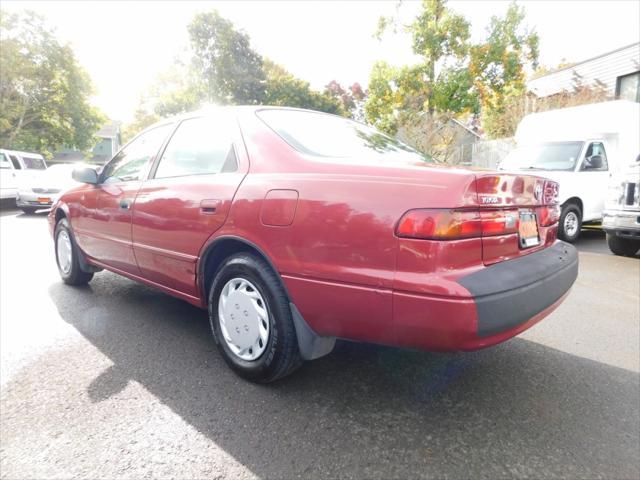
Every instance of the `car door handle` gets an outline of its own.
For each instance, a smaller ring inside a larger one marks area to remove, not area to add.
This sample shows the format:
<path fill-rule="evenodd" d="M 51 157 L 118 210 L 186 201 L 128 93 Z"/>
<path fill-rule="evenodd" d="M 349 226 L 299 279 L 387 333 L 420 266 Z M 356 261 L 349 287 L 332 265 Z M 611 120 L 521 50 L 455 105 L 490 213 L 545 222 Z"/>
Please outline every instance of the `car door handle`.
<path fill-rule="evenodd" d="M 127 199 L 121 199 L 119 203 L 119 207 L 122 209 L 127 210 L 130 208 L 131 204 L 131 200 Z"/>
<path fill-rule="evenodd" d="M 202 214 L 206 214 L 210 215 L 215 214 L 221 203 L 221 201 L 216 199 L 208 199 L 206 200 L 202 200 L 200 204 L 200 211 Z"/>

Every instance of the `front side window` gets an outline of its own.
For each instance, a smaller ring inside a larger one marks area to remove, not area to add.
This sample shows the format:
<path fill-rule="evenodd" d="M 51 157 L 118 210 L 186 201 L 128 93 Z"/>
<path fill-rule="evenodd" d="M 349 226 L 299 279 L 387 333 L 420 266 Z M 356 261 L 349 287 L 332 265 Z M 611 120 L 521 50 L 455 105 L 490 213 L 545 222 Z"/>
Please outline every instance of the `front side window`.
<path fill-rule="evenodd" d="M 43 170 L 47 168 L 45 162 L 42 158 L 26 156 L 22 155 L 22 159 L 24 163 L 26 169 L 32 169 Z"/>
<path fill-rule="evenodd" d="M 0 169 L 11 169 L 11 165 L 8 158 L 5 154 L 0 152 Z"/>
<path fill-rule="evenodd" d="M 606 154 L 603 143 L 599 142 L 594 142 L 589 145 L 585 154 L 585 158 L 581 168 L 582 170 L 599 171 L 604 171 L 608 170 L 608 164 Z"/>
<path fill-rule="evenodd" d="M 102 182 L 133 181 L 140 180 L 148 163 L 155 157 L 172 127 L 172 124 L 166 124 L 152 129 L 142 134 L 136 138 L 118 153 L 105 167 L 101 175 Z"/>
<path fill-rule="evenodd" d="M 366 125 L 341 117 L 325 114 L 306 111 L 290 110 L 266 110 L 259 111 L 257 115 L 284 140 L 295 149 L 302 153 L 318 157 L 341 158 L 353 163 L 360 161 L 367 163 L 379 161 L 397 161 L 407 163 L 415 163 L 434 162 L 431 158 L 396 140 Z"/>
<path fill-rule="evenodd" d="M 181 123 L 171 138 L 160 159 L 154 178 L 162 178 L 192 175 L 214 174 L 234 171 L 238 168 L 228 122 L 221 118 L 202 117 L 185 120 Z"/>

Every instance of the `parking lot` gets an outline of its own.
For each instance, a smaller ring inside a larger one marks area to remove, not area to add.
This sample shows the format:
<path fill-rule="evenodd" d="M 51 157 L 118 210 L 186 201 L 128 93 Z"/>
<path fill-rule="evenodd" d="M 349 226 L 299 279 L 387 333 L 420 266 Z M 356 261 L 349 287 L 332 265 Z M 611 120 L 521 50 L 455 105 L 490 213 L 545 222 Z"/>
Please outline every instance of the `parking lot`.
<path fill-rule="evenodd" d="M 87 288 L 72 288 L 60 283 L 44 214 L 29 216 L 4 208 L 0 218 L 1 303 L 0 314 L 1 380 L 0 471 L 3 478 L 83 477 L 298 478 L 336 477 L 351 478 L 507 478 L 637 478 L 640 474 L 640 259 L 611 256 L 601 232 L 589 230 L 577 245 L 580 251 L 580 274 L 566 302 L 545 321 L 504 345 L 473 353 L 437 354 L 342 342 L 331 355 L 308 364 L 291 377 L 269 386 L 255 386 L 236 377 L 225 365 L 209 335 L 206 313 L 178 300 L 108 272 L 98 273 Z"/>

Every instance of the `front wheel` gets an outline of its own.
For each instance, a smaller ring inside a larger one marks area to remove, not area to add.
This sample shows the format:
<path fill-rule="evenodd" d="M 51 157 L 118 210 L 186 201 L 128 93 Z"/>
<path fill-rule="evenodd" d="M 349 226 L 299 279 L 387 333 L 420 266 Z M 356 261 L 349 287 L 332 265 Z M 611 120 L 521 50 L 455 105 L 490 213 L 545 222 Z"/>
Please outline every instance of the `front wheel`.
<path fill-rule="evenodd" d="M 558 236 L 563 240 L 570 243 L 574 243 L 579 237 L 582 225 L 582 217 L 580 209 L 575 204 L 567 204 L 562 209 L 559 224 Z"/>
<path fill-rule="evenodd" d="M 67 218 L 62 218 L 56 225 L 54 238 L 55 244 L 56 261 L 60 275 L 64 283 L 74 286 L 87 284 L 93 277 L 93 273 L 83 271 L 80 267 L 77 248 L 75 245 Z"/>
<path fill-rule="evenodd" d="M 636 240 L 628 238 L 619 237 L 615 235 L 607 234 L 607 242 L 608 246 L 612 253 L 616 255 L 623 256 L 633 256 L 637 253 L 640 248 L 640 240 Z"/>
<path fill-rule="evenodd" d="M 239 253 L 226 258 L 212 283 L 209 295 L 209 318 L 214 338 L 227 364 L 238 374 L 248 380 L 260 383 L 268 383 L 290 374 L 302 364 L 289 302 L 279 277 L 265 261 L 258 257 L 249 253 Z"/>

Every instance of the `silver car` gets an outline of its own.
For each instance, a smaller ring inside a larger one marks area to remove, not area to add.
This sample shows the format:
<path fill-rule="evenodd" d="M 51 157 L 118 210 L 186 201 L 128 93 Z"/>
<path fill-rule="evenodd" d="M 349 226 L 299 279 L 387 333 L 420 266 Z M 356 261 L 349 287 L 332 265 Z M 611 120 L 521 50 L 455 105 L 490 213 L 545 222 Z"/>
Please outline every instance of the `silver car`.
<path fill-rule="evenodd" d="M 18 188 L 18 192 L 16 198 L 16 203 L 18 207 L 28 214 L 34 213 L 38 210 L 45 209 L 49 210 L 55 201 L 62 193 L 79 184 L 72 177 L 72 170 L 78 166 L 77 164 L 60 164 L 51 166 L 36 175 L 22 178 Z"/>

